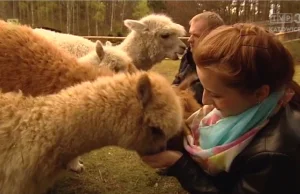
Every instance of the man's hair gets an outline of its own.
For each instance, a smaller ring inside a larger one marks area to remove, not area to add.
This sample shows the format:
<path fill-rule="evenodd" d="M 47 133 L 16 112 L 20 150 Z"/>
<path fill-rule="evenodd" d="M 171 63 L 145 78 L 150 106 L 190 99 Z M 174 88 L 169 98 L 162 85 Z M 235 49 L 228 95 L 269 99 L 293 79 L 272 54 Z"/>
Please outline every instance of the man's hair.
<path fill-rule="evenodd" d="M 209 31 L 214 29 L 220 26 L 224 25 L 224 21 L 223 20 L 220 16 L 220 15 L 214 12 L 207 11 L 196 15 L 189 21 L 189 25 L 191 25 L 192 22 L 195 22 L 199 20 L 206 20 L 208 26 L 207 26 Z"/>

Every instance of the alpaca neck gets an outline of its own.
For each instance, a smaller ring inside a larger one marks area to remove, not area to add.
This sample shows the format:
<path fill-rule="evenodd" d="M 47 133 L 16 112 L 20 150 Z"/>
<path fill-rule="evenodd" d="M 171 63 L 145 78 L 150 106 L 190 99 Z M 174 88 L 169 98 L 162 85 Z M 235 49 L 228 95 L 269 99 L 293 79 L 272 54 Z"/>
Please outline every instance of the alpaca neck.
<path fill-rule="evenodd" d="M 156 62 L 151 56 L 152 51 L 149 50 L 149 43 L 134 32 L 131 32 L 124 40 L 121 44 L 117 46 L 127 53 L 132 60 L 135 66 L 139 69 L 145 70 L 149 70 Z"/>

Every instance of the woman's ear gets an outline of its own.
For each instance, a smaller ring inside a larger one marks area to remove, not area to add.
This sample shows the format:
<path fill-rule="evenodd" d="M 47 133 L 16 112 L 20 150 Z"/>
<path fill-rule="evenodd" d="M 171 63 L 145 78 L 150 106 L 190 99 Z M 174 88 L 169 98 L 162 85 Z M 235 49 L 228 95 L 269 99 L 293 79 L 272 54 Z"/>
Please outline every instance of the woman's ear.
<path fill-rule="evenodd" d="M 262 86 L 258 89 L 256 90 L 255 95 L 256 99 L 258 104 L 265 100 L 269 95 L 270 93 L 270 86 L 268 85 L 264 85 Z"/>

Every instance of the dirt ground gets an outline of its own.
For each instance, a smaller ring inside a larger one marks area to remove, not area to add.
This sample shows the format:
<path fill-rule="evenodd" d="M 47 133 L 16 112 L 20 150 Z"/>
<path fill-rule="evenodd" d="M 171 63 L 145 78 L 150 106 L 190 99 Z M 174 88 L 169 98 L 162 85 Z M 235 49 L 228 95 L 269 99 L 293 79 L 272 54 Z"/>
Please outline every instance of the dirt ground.
<path fill-rule="evenodd" d="M 105 147 L 105 148 L 89 153 L 82 157 L 84 163 L 86 168 L 83 173 L 79 174 L 69 172 L 60 179 L 57 182 L 50 193 L 53 194 L 127 194 L 136 194 L 140 193 L 147 194 L 188 194 L 180 186 L 177 180 L 172 177 L 162 177 L 156 174 L 154 169 L 152 169 L 143 163 L 139 158 L 136 153 L 116 147 Z M 174 61 L 167 60 L 155 66 L 154 70 L 159 72 L 166 76 L 171 82 L 178 69 L 179 61 Z M 300 84 L 300 66 L 298 66 L 296 75 L 295 78 Z"/>

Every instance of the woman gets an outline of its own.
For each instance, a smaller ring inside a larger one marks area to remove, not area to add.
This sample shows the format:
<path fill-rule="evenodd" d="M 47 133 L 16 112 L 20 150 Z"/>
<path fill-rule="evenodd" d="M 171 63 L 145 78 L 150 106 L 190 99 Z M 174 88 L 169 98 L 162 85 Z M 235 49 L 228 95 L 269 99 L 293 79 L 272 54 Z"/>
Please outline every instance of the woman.
<path fill-rule="evenodd" d="M 300 87 L 292 80 L 295 71 L 293 60 L 290 54 L 272 33 L 252 24 L 236 24 L 232 26 L 222 26 L 213 31 L 198 44 L 193 56 L 197 65 L 197 72 L 200 80 L 204 87 L 203 102 L 206 106 L 192 115 L 190 121 L 191 134 L 184 138 L 184 152 L 167 150 L 156 155 L 143 157 L 144 161 L 154 168 L 163 168 L 168 167 L 168 175 L 175 176 L 184 188 L 191 193 L 219 193 L 242 194 L 246 193 L 287 194 L 293 194 L 300 193 Z"/>

